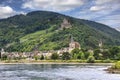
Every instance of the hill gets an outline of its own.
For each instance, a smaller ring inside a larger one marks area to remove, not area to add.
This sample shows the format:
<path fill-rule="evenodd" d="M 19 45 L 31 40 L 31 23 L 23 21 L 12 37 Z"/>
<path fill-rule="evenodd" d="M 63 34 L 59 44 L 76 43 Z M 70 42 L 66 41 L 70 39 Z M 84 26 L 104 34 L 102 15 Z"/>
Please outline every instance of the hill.
<path fill-rule="evenodd" d="M 37 47 L 40 50 L 55 50 L 60 49 L 64 47 L 67 47 L 70 41 L 71 34 L 73 36 L 74 40 L 79 42 L 83 48 L 97 48 L 100 41 L 101 39 L 104 44 L 104 46 L 113 46 L 120 45 L 120 32 L 119 32 L 112 28 L 103 24 L 98 23 L 91 21 L 80 19 L 78 19 L 61 14 L 52 12 L 42 11 L 33 11 L 35 12 L 31 12 L 26 15 L 18 15 L 5 19 L 0 20 L 0 48 L 6 48 L 6 50 L 11 51 L 31 51 Z M 61 24 L 65 22 L 63 22 L 64 19 L 68 20 L 69 24 L 64 28 L 64 25 L 62 29 L 61 27 Z M 70 26 L 70 28 L 67 28 L 67 26 Z"/>

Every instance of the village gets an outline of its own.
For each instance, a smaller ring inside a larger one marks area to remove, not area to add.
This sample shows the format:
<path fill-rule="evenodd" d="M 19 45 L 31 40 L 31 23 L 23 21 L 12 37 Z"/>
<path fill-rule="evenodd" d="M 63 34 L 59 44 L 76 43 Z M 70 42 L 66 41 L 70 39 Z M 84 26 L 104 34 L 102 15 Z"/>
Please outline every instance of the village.
<path fill-rule="evenodd" d="M 60 57 L 64 52 L 69 52 L 69 53 L 74 49 L 76 48 L 81 49 L 80 44 L 79 43 L 74 41 L 72 37 L 71 39 L 71 42 L 69 43 L 69 47 L 63 48 L 59 50 L 54 51 L 56 50 L 46 51 L 40 51 L 36 49 L 32 52 L 5 52 L 5 50 L 3 49 L 1 49 L 1 58 L 6 55 L 8 60 L 16 59 L 21 58 L 23 58 L 29 60 L 33 60 L 35 56 L 44 56 L 44 58 L 49 59 L 50 59 L 50 58 L 53 53 L 57 53 Z"/>

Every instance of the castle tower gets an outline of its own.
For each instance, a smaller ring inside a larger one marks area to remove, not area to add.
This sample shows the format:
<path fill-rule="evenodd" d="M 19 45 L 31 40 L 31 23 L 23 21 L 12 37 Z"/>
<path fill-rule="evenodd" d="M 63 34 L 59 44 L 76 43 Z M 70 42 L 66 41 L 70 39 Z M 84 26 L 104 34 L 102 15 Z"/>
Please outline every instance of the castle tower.
<path fill-rule="evenodd" d="M 71 43 L 74 42 L 73 36 L 71 36 Z"/>

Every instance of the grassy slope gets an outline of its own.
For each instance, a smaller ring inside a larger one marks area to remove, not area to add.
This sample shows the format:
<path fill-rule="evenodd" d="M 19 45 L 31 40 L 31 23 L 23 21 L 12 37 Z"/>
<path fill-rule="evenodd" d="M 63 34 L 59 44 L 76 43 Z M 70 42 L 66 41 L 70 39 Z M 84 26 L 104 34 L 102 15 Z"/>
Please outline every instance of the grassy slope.
<path fill-rule="evenodd" d="M 55 32 L 51 32 L 50 30 L 52 29 L 52 27 L 46 30 L 43 30 L 35 32 L 36 33 L 29 34 L 25 36 L 20 39 L 20 43 L 25 47 L 21 50 L 25 51 L 29 51 L 32 50 L 35 46 L 36 45 L 37 46 L 42 44 L 43 46 L 40 48 L 48 50 L 47 46 L 50 45 L 48 46 L 52 46 L 49 48 L 53 48 L 55 46 L 55 42 L 46 42 L 46 39 L 49 38 L 54 34 L 55 34 Z M 45 31 L 49 30 L 47 31 L 50 31 L 49 33 L 49 34 Z M 41 43 L 45 43 L 45 41 L 47 45 Z M 29 45 L 29 46 L 28 47 L 28 45 Z"/>

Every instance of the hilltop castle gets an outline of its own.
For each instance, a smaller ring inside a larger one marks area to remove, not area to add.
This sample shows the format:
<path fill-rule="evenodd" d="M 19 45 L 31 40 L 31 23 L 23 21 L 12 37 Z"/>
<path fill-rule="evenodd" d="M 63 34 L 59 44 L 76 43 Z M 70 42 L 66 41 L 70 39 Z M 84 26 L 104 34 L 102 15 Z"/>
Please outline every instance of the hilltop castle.
<path fill-rule="evenodd" d="M 71 28 L 72 26 L 69 21 L 65 18 L 64 18 L 62 23 L 61 24 L 61 29 L 63 30 L 65 28 Z"/>

